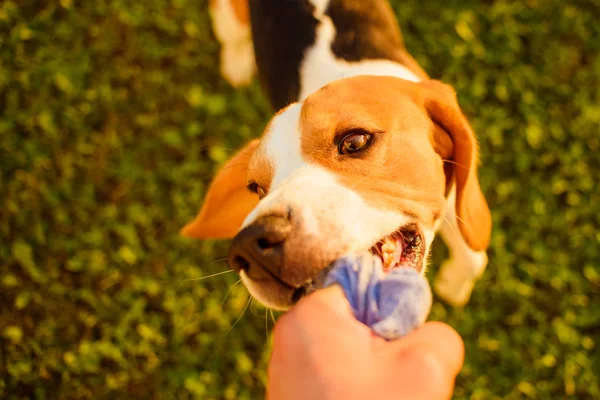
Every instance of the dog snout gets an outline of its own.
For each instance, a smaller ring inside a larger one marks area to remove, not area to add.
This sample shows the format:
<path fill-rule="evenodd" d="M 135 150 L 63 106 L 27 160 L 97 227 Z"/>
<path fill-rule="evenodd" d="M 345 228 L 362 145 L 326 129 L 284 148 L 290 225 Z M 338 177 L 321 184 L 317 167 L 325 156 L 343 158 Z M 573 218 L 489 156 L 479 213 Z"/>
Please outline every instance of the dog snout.
<path fill-rule="evenodd" d="M 251 279 L 257 281 L 273 278 L 281 279 L 281 270 L 284 263 L 284 254 L 285 242 L 293 228 L 289 216 L 279 215 L 268 215 L 258 219 L 238 233 L 234 239 L 228 257 L 229 265 L 237 272 L 243 271 Z"/>

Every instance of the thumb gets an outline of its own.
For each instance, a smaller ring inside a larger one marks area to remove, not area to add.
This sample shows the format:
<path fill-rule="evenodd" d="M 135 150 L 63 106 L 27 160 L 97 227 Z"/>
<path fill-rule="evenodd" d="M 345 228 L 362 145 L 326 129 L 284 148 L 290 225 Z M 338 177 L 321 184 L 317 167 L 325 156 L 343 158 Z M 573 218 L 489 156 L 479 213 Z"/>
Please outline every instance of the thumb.
<path fill-rule="evenodd" d="M 426 323 L 399 340 L 391 342 L 388 350 L 397 354 L 401 354 L 405 351 L 417 348 L 428 351 L 440 364 L 443 369 L 453 378 L 460 372 L 464 361 L 464 344 L 462 339 L 456 331 L 448 325 L 440 322 L 433 321 Z"/>
<path fill-rule="evenodd" d="M 303 298 L 287 312 L 279 318 L 274 328 L 273 337 L 273 349 L 283 348 L 287 349 L 297 347 L 295 343 L 312 343 L 312 338 L 326 336 L 325 333 L 332 331 L 337 332 L 345 326 L 356 323 L 350 305 L 346 299 L 342 288 L 336 284 L 317 291 Z"/>
<path fill-rule="evenodd" d="M 343 315 L 353 315 L 350 304 L 346 298 L 343 290 L 341 286 L 337 284 L 334 284 L 319 290 L 301 299 L 292 310 L 298 310 L 300 313 L 305 308 L 309 308 L 311 312 L 313 312 L 320 309 L 329 313 L 332 312 Z"/>
<path fill-rule="evenodd" d="M 360 324 L 354 317 L 350 304 L 346 298 L 343 290 L 340 285 L 335 284 L 319 290 L 303 298 L 286 313 L 279 318 L 274 330 L 277 331 L 278 326 L 284 330 L 289 327 L 299 332 L 302 331 L 308 333 L 322 331 L 328 327 L 335 329 L 340 329 L 344 326 L 348 327 L 349 325 Z"/>
<path fill-rule="evenodd" d="M 350 304 L 346 298 L 343 289 L 337 283 L 318 290 L 303 298 L 286 313 L 283 317 L 290 316 L 297 318 L 305 315 L 309 318 L 314 318 L 315 314 L 331 314 L 344 317 L 353 316 L 352 310 Z"/>

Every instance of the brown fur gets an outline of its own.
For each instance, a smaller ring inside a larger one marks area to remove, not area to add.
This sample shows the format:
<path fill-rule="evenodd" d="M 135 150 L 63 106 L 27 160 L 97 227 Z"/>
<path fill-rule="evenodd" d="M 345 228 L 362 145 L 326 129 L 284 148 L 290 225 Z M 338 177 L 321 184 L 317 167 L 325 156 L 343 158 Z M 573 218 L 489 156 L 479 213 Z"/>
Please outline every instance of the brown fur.
<path fill-rule="evenodd" d="M 259 200 L 256 195 L 249 192 L 247 188 L 247 177 L 248 161 L 258 146 L 260 140 L 256 139 L 250 142 L 222 167 L 213 180 L 209 188 L 202 207 L 196 218 L 185 226 L 180 233 L 185 236 L 198 239 L 215 238 L 229 238 L 234 236 L 241 226 L 244 219 L 256 205 Z"/>
<path fill-rule="evenodd" d="M 457 193 L 456 210 L 459 220 L 459 227 L 468 245 L 474 250 L 482 250 L 488 247 L 491 228 L 491 216 L 477 178 L 477 148 L 475 136 L 459 107 L 452 87 L 436 81 L 415 83 L 392 77 L 361 76 L 336 81 L 309 96 L 303 104 L 300 121 L 302 152 L 306 160 L 320 165 L 335 173 L 341 182 L 354 190 L 375 207 L 403 212 L 416 217 L 426 226 L 432 227 L 442 212 L 447 192 L 449 172 L 442 161 L 451 158 Z M 223 170 L 210 188 L 203 210 L 187 231 L 197 237 L 197 227 L 202 225 L 202 237 L 215 236 L 210 230 L 216 228 L 220 236 L 227 231 L 233 237 L 243 220 L 242 211 L 250 212 L 252 203 L 245 188 L 249 178 L 268 190 L 273 173 L 265 154 L 253 154 L 248 171 L 245 166 Z M 374 135 L 374 144 L 356 160 L 338 154 L 336 143 L 344 133 L 359 128 Z M 232 194 L 243 196 L 238 199 L 224 198 Z M 255 145 L 246 147 L 243 152 L 251 152 Z M 233 164 L 240 161 L 235 158 L 227 164 Z"/>
<path fill-rule="evenodd" d="M 412 99 L 411 91 L 419 86 L 397 78 L 363 76 L 337 81 L 312 94 L 304 102 L 301 119 L 302 141 L 302 152 L 307 159 L 336 173 L 341 182 L 350 187 L 377 208 L 404 212 L 415 216 L 431 229 L 434 223 L 433 215 L 439 215 L 444 206 L 444 194 L 445 182 L 442 163 L 432 146 L 433 138 L 431 122 L 427 115 Z M 373 143 L 358 160 L 339 154 L 335 144 L 345 133 L 358 128 L 373 134 Z"/>
<path fill-rule="evenodd" d="M 391 77 L 362 76 L 335 82 L 309 96 L 304 103 L 301 122 L 303 138 L 303 150 L 305 157 L 339 174 L 340 178 L 374 205 L 413 214 L 428 226 L 434 225 L 433 216 L 440 215 L 449 182 L 441 160 L 452 158 L 457 194 L 456 211 L 459 218 L 459 227 L 469 246 L 474 250 L 482 250 L 488 247 L 491 228 L 491 217 L 477 178 L 477 149 L 475 136 L 459 107 L 452 87 L 436 81 L 414 83 Z M 375 144 L 360 163 L 354 162 L 348 165 L 346 157 L 338 155 L 336 147 L 331 145 L 339 135 L 357 128 L 374 133 Z"/>

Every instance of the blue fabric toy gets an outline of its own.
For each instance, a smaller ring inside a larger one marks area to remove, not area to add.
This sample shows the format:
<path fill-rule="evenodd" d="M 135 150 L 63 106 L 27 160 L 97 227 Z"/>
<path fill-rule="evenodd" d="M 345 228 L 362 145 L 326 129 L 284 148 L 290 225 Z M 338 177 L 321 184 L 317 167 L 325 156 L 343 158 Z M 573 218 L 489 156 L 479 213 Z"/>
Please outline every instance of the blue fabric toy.
<path fill-rule="evenodd" d="M 389 340 L 399 338 L 425 322 L 431 309 L 432 299 L 431 290 L 427 280 L 414 269 L 401 267 L 395 268 L 386 273 L 383 271 L 381 259 L 369 252 L 361 254 L 345 256 L 334 262 L 328 272 L 324 282 L 324 288 L 336 283 L 340 285 L 351 305 L 355 317 L 361 322 L 369 326 L 378 335 Z"/>

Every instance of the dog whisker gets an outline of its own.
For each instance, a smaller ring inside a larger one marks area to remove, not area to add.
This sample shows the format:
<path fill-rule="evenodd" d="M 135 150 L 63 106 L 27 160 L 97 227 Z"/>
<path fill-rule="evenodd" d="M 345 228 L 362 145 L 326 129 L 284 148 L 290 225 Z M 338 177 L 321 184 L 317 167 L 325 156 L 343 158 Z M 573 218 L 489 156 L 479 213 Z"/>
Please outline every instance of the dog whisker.
<path fill-rule="evenodd" d="M 253 315 L 257 316 L 257 311 L 258 313 L 257 306 L 257 302 L 255 298 L 251 298 L 251 300 L 250 309 Z"/>
<path fill-rule="evenodd" d="M 443 162 L 447 162 L 448 163 L 453 164 L 460 167 L 465 169 L 469 169 L 469 168 L 452 160 L 442 159 Z"/>
<path fill-rule="evenodd" d="M 450 221 L 446 216 L 443 216 L 445 222 L 446 220 L 446 222 L 452 231 L 454 235 L 458 238 L 460 238 L 460 237 L 457 231 L 455 230 Z"/>
<path fill-rule="evenodd" d="M 225 334 L 226 335 L 232 330 L 241 319 L 244 315 L 251 303 L 253 299 L 253 297 L 251 296 L 249 296 L 248 302 L 247 302 L 245 307 L 240 315 L 236 320 L 233 325 L 229 328 Z"/>
<path fill-rule="evenodd" d="M 265 337 L 267 341 L 268 339 L 268 308 L 265 308 Z"/>
<path fill-rule="evenodd" d="M 231 269 L 229 270 L 223 271 L 206 276 L 198 278 L 194 278 L 188 279 L 183 280 L 183 282 L 192 281 L 198 281 L 208 279 L 217 276 L 229 273 L 234 271 Z"/>
<path fill-rule="evenodd" d="M 232 285 L 228 290 L 221 303 L 221 308 L 229 295 L 238 284 L 241 283 L 242 280 L 240 279 Z"/>
<path fill-rule="evenodd" d="M 182 281 L 184 281 L 201 280 L 205 279 L 222 274 L 229 272 L 230 272 L 230 270 L 228 271 L 224 271 L 211 275 L 203 277 L 197 278 L 186 279 Z M 208 264 L 208 266 L 212 266 L 213 264 L 227 260 L 227 258 L 221 258 L 223 259 L 218 259 L 213 261 Z"/>
<path fill-rule="evenodd" d="M 467 225 L 469 225 L 466 221 L 457 215 L 455 215 L 456 218 L 464 224 Z"/>

